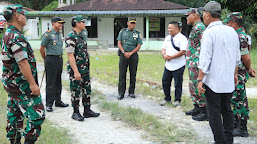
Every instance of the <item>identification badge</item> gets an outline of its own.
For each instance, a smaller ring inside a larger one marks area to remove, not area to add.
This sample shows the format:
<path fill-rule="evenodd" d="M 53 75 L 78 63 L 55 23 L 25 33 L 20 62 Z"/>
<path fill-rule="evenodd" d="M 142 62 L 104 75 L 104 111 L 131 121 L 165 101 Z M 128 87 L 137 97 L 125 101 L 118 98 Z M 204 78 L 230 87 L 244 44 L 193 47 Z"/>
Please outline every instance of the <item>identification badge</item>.
<path fill-rule="evenodd" d="M 134 38 L 138 38 L 138 34 L 137 33 L 133 33 L 133 36 Z"/>

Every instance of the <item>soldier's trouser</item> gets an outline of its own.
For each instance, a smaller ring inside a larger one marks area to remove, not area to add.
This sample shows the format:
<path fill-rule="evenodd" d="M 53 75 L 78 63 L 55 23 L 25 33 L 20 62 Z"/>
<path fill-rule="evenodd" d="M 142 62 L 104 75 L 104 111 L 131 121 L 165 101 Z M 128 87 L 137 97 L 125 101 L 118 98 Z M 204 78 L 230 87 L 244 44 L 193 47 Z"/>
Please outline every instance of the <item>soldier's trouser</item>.
<path fill-rule="evenodd" d="M 215 142 L 218 144 L 232 144 L 233 142 L 233 134 L 232 136 L 233 128 L 233 113 L 231 109 L 230 100 L 232 96 L 232 93 L 216 93 L 211 90 L 208 86 L 204 85 L 204 86 L 206 89 L 205 95 L 206 99 L 208 113 L 208 117 L 209 123 L 213 133 Z M 221 117 L 222 115 L 222 119 Z"/>
<path fill-rule="evenodd" d="M 58 56 L 47 56 L 45 60 L 46 79 L 46 105 L 48 106 L 52 106 L 54 101 L 57 103 L 60 103 L 61 101 L 61 96 L 62 84 L 61 77 L 63 66 L 63 61 L 62 57 Z"/>
<path fill-rule="evenodd" d="M 233 107 L 233 111 L 234 115 L 238 116 L 238 118 L 244 120 L 248 120 L 249 118 L 249 112 L 248 101 L 245 88 L 245 84 L 247 81 L 249 77 L 249 74 L 247 72 L 239 71 L 238 72 L 238 78 L 239 82 L 237 86 L 236 84 L 235 90 L 232 97 L 231 102 Z"/>
<path fill-rule="evenodd" d="M 185 67 L 185 66 L 182 67 L 174 71 L 169 71 L 165 66 L 163 75 L 162 80 L 162 85 L 164 92 L 165 96 L 165 100 L 167 101 L 171 101 L 171 99 L 170 92 L 172 79 L 174 78 L 175 84 L 175 100 L 173 101 L 179 101 L 180 103 L 181 99 L 182 91 L 183 75 Z"/>
<path fill-rule="evenodd" d="M 21 133 L 23 132 L 23 136 L 27 139 L 31 140 L 35 140 L 40 136 L 41 130 L 41 125 L 43 122 L 45 118 L 45 113 L 43 104 L 41 98 L 41 96 L 37 97 L 28 97 L 25 95 L 21 95 L 16 97 L 12 97 L 8 95 L 7 108 L 7 125 L 6 129 L 7 133 L 7 137 L 9 140 L 21 137 Z M 22 130 L 23 128 L 23 123 L 25 116 L 27 119 L 27 125 L 24 131 Z"/>
<path fill-rule="evenodd" d="M 138 62 L 138 55 L 137 53 L 133 53 L 135 54 L 131 55 L 129 59 L 125 58 L 126 57 L 122 54 L 120 55 L 119 64 L 119 78 L 118 91 L 119 95 L 121 95 L 125 94 L 126 88 L 126 76 L 128 65 L 129 67 L 130 75 L 130 79 L 129 94 L 134 94 L 135 89 L 136 77 Z"/>
<path fill-rule="evenodd" d="M 205 95 L 203 94 L 199 95 L 197 86 L 198 86 L 197 78 L 199 73 L 199 69 L 197 68 L 188 68 L 189 78 L 190 79 L 189 84 L 189 89 L 192 100 L 194 103 L 195 104 L 199 106 L 200 107 L 205 107 L 206 105 L 205 99 Z"/>
<path fill-rule="evenodd" d="M 86 105 L 90 106 L 90 102 L 91 88 L 90 78 L 89 73 L 85 74 L 81 74 L 81 80 L 75 80 L 75 79 L 74 75 L 70 75 L 70 83 L 71 99 L 72 107 L 79 107 L 80 97 L 82 97 L 82 103 L 84 106 Z"/>

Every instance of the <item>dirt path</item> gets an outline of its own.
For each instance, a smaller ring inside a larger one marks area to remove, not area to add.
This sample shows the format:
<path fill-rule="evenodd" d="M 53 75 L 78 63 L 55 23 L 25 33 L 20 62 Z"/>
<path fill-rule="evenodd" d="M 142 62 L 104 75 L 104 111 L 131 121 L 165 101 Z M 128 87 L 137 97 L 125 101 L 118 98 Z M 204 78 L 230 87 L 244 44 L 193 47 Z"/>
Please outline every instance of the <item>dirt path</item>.
<path fill-rule="evenodd" d="M 144 98 L 143 97 L 142 95 L 137 95 L 137 99 L 128 98 L 126 95 L 124 100 L 118 101 L 117 98 L 118 94 L 117 92 L 117 88 L 114 88 L 100 83 L 96 81 L 92 81 L 92 87 L 100 91 L 106 96 L 107 100 L 111 101 L 116 102 L 124 106 L 129 106 L 137 108 L 139 108 L 145 112 L 152 114 L 160 118 L 160 119 L 167 120 L 173 122 L 177 124 L 179 128 L 186 129 L 190 129 L 195 131 L 200 139 L 206 141 L 210 143 L 213 142 L 213 136 L 208 122 L 199 122 L 192 120 L 191 116 L 186 116 L 180 107 L 174 108 L 165 107 L 161 107 L 158 103 L 152 100 Z M 250 137 L 246 138 L 236 137 L 234 140 L 235 143 L 246 144 L 257 144 L 257 140 L 254 138 Z"/>

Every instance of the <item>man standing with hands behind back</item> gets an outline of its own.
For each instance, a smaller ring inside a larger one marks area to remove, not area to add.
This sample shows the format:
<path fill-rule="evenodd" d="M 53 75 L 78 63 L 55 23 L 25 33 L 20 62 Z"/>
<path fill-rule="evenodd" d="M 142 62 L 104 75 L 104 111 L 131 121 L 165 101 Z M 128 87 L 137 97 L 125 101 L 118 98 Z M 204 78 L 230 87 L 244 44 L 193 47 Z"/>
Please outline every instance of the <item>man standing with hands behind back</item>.
<path fill-rule="evenodd" d="M 203 17 L 204 23 L 208 26 L 204 32 L 202 37 L 201 44 L 201 49 L 200 53 L 199 62 L 198 90 L 200 94 L 205 93 L 207 107 L 208 113 L 208 120 L 214 136 L 215 143 L 221 144 L 233 144 L 233 113 L 231 109 L 230 100 L 232 96 L 233 91 L 235 90 L 235 86 L 238 82 L 237 72 L 238 66 L 240 62 L 241 57 L 239 47 L 239 39 L 237 34 L 235 30 L 228 26 L 223 25 L 220 20 L 221 14 L 221 5 L 214 1 L 210 1 L 204 6 Z"/>
<path fill-rule="evenodd" d="M 64 104 L 61 100 L 62 83 L 61 78 L 62 71 L 63 65 L 63 61 L 62 57 L 63 53 L 63 39 L 62 35 L 60 31 L 62 28 L 64 23 L 65 23 L 63 19 L 59 17 L 55 17 L 51 19 L 52 25 L 52 29 L 47 31 L 43 34 L 41 43 L 40 50 L 41 55 L 45 62 L 46 80 L 46 109 L 49 113 L 53 111 L 52 107 L 55 100 L 55 106 L 58 107 L 65 107 L 69 106 L 68 104 Z"/>
<path fill-rule="evenodd" d="M 124 99 L 124 95 L 126 90 L 126 78 L 127 68 L 129 65 L 130 77 L 129 97 L 134 98 L 135 98 L 135 92 L 134 94 L 135 89 L 136 77 L 138 61 L 138 57 L 137 50 L 138 52 L 141 47 L 142 43 L 142 38 L 141 33 L 135 30 L 136 22 L 136 18 L 130 17 L 129 17 L 127 22 L 128 28 L 125 28 L 121 30 L 119 34 L 117 39 L 118 41 L 118 45 L 119 49 L 121 52 L 119 62 L 119 78 L 118 91 L 119 95 L 118 100 Z"/>

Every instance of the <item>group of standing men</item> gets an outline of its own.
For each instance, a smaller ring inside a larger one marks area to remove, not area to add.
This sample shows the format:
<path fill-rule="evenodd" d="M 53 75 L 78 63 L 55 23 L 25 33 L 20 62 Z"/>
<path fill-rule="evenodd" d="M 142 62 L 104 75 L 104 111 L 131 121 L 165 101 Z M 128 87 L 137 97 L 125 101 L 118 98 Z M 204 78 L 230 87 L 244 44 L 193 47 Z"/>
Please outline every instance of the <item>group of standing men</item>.
<path fill-rule="evenodd" d="M 25 144 L 34 144 L 41 132 L 41 126 L 45 118 L 45 112 L 40 93 L 37 74 L 36 61 L 31 47 L 21 31 L 26 24 L 26 13 L 21 5 L 9 5 L 3 10 L 3 14 L 8 24 L 8 28 L 4 34 L 1 45 L 2 49 L 3 75 L 2 81 L 4 87 L 8 94 L 7 111 L 7 137 L 11 144 L 20 144 L 22 133 L 25 139 Z M 101 114 L 93 112 L 90 108 L 91 105 L 90 100 L 91 88 L 89 70 L 89 55 L 87 49 L 87 32 L 85 26 L 85 19 L 80 15 L 71 18 L 71 23 L 73 30 L 68 35 L 65 40 L 68 58 L 69 60 L 67 66 L 70 82 L 71 101 L 73 109 L 72 119 L 83 122 L 84 118 L 97 117 Z M 56 107 L 66 107 L 70 105 L 61 102 L 61 93 L 62 87 L 61 80 L 61 76 L 63 65 L 63 61 L 62 57 L 63 53 L 63 43 L 64 39 L 60 31 L 65 23 L 63 19 L 59 17 L 55 17 L 51 19 L 52 25 L 52 29 L 44 33 L 42 39 L 40 49 L 41 55 L 45 62 L 46 80 L 46 110 L 52 113 L 54 101 Z M 80 97 L 82 97 L 82 103 L 84 107 L 84 112 L 82 117 L 79 111 L 79 107 Z M 23 132 L 23 123 L 25 116 L 27 119 L 27 127 Z"/>

